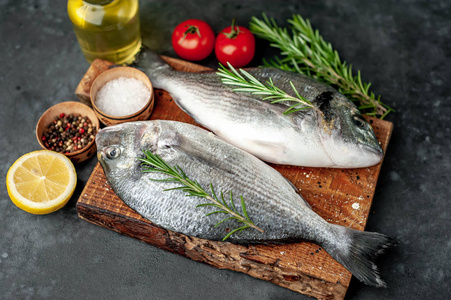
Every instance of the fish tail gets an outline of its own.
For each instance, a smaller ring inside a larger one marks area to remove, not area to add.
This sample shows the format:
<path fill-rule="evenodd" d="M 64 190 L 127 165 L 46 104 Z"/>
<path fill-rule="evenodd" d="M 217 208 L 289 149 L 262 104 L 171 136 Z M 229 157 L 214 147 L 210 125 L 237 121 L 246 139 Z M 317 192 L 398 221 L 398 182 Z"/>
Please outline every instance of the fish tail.
<path fill-rule="evenodd" d="M 164 83 L 164 77 L 169 76 L 175 72 L 160 56 L 151 50 L 146 47 L 142 47 L 135 60 L 131 66 L 139 69 L 143 71 L 149 78 L 154 88 L 165 88 L 161 85 Z"/>
<path fill-rule="evenodd" d="M 323 246 L 326 251 L 354 275 L 360 281 L 368 285 L 378 287 L 386 287 L 386 283 L 381 279 L 378 268 L 375 263 L 376 258 L 383 253 L 387 249 L 392 247 L 399 243 L 385 235 L 379 233 L 373 232 L 360 231 L 342 226 L 331 224 L 341 237 L 340 241 L 333 243 L 330 242 Z"/>

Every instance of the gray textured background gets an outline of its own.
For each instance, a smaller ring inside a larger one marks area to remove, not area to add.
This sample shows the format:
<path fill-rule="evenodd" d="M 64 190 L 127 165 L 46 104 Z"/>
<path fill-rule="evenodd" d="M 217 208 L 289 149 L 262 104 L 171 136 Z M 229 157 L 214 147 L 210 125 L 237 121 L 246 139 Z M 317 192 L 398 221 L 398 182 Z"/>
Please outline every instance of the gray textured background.
<path fill-rule="evenodd" d="M 364 80 L 372 82 L 372 89 L 398 111 L 387 118 L 394 123 L 394 130 L 379 180 L 367 230 L 385 233 L 400 241 L 401 245 L 379 260 L 382 275 L 389 285 L 388 289 L 378 289 L 365 286 L 353 279 L 346 299 L 449 299 L 451 294 L 450 279 L 451 262 L 450 217 L 450 146 L 451 100 L 449 83 L 451 72 L 451 2 L 438 0 L 362 1 L 357 0 L 327 1 L 229 1 L 141 1 L 141 21 L 145 43 L 162 54 L 175 56 L 170 44 L 171 30 L 180 22 L 189 18 L 199 18 L 208 22 L 216 32 L 229 25 L 231 19 L 236 16 L 240 25 L 247 25 L 251 16 L 265 12 L 282 24 L 294 13 L 302 13 L 355 69 L 360 69 Z M 240 273 L 216 269 L 161 250 L 78 219 L 76 214 L 75 203 L 96 162 L 95 158 L 83 165 L 77 166 L 78 180 L 77 190 L 67 206 L 55 213 L 44 216 L 31 215 L 16 208 L 7 195 L 5 183 L 6 172 L 13 162 L 24 153 L 39 149 L 34 130 L 37 120 L 46 109 L 61 101 L 76 100 L 74 89 L 89 66 L 79 48 L 66 12 L 66 1 L 24 1 L 0 0 L 0 136 L 2 148 L 0 152 L 0 175 L 2 183 L 0 198 L 0 299 L 295 299 L 307 299 L 307 297 Z M 258 65 L 262 57 L 269 57 L 275 52 L 261 41 L 254 65 Z M 212 57 L 201 63 L 215 67 L 217 61 Z"/>

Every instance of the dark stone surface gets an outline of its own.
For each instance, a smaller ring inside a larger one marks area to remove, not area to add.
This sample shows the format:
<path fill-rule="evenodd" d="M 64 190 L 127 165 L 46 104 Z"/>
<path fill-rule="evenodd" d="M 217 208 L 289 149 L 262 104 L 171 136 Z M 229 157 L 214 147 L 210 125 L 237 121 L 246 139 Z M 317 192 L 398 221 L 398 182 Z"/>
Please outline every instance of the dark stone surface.
<path fill-rule="evenodd" d="M 171 30 L 180 22 L 189 18 L 200 18 L 210 23 L 216 32 L 229 25 L 232 18 L 237 16 L 239 24 L 246 25 L 251 17 L 265 12 L 282 24 L 294 13 L 302 13 L 339 52 L 342 58 L 361 71 L 364 80 L 372 82 L 372 89 L 398 111 L 387 118 L 394 123 L 394 132 L 381 173 L 367 229 L 384 233 L 400 241 L 400 246 L 379 260 L 381 272 L 389 287 L 382 290 L 365 286 L 353 279 L 346 299 L 449 299 L 451 292 L 450 185 L 451 163 L 450 152 L 451 96 L 447 80 L 451 80 L 451 2 L 406 0 L 394 1 L 239 1 L 141 1 L 142 24 L 145 43 L 162 54 L 175 56 L 170 44 Z M 22 154 L 39 149 L 35 136 L 35 126 L 41 114 L 52 105 L 62 101 L 75 100 L 74 89 L 89 66 L 80 50 L 68 19 L 65 1 L 0 0 L 0 66 L 0 136 L 3 149 L 0 153 L 0 172 L 2 183 L 0 198 L 0 299 L 300 299 L 307 297 L 243 274 L 213 268 L 158 249 L 80 220 L 76 214 L 75 203 L 96 162 L 95 158 L 85 164 L 77 166 L 78 182 L 77 190 L 68 204 L 58 212 L 44 216 L 31 215 L 16 208 L 7 195 L 5 179 L 8 168 Z M 252 65 L 258 65 L 262 57 L 269 57 L 276 52 L 263 42 L 259 42 L 259 51 Z M 212 57 L 201 63 L 216 67 L 216 60 Z"/>

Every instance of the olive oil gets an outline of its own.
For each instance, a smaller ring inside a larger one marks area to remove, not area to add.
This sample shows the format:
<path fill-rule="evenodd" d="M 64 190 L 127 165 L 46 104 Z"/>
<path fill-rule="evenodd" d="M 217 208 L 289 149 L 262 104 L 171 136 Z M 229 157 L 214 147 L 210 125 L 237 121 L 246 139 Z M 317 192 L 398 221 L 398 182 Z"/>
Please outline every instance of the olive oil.
<path fill-rule="evenodd" d="M 69 16 L 72 22 L 74 31 L 76 35 L 82 51 L 86 59 L 91 63 L 94 59 L 99 58 L 113 62 L 117 64 L 127 64 L 132 62 L 136 53 L 140 50 L 141 44 L 140 26 L 138 6 L 138 0 L 69 0 L 67 8 Z"/>

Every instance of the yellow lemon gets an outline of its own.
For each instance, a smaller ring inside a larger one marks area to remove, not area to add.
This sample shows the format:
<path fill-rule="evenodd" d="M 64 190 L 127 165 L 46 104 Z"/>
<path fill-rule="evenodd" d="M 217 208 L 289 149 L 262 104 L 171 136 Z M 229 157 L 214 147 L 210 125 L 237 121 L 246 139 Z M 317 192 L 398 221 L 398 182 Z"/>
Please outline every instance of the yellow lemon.
<path fill-rule="evenodd" d="M 75 189 L 77 181 L 76 171 L 71 161 L 65 156 L 59 153 L 47 150 L 41 150 L 28 153 L 16 160 L 9 170 L 6 177 L 6 182 L 8 193 L 11 199 L 16 206 L 32 214 L 47 214 L 55 211 L 63 207 L 71 197 Z"/>

